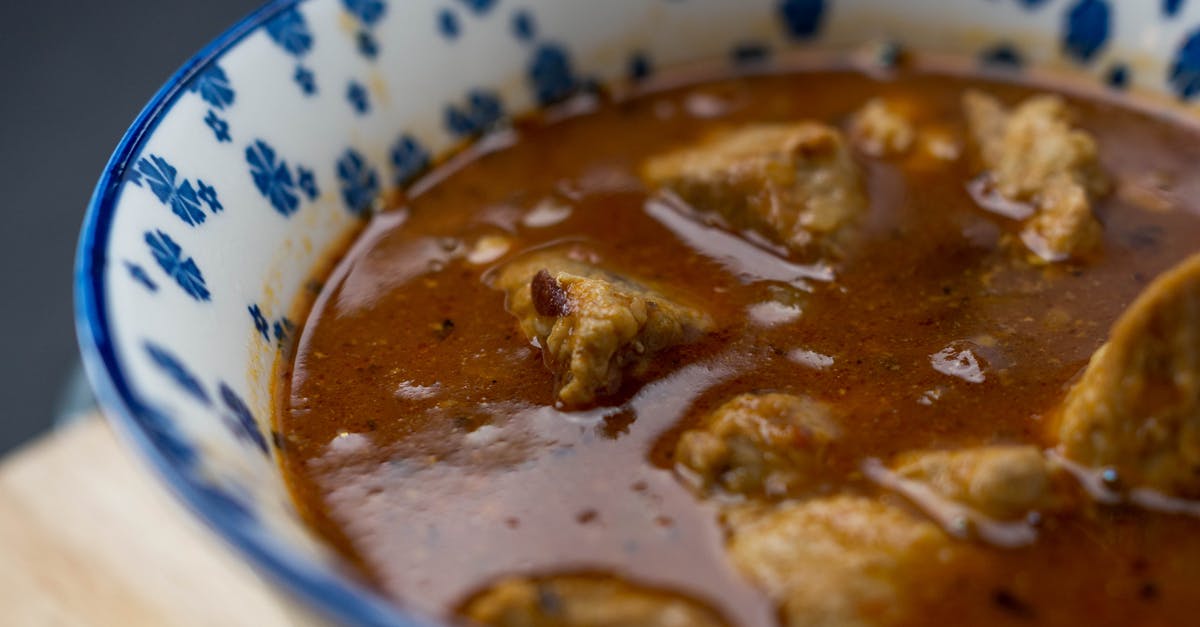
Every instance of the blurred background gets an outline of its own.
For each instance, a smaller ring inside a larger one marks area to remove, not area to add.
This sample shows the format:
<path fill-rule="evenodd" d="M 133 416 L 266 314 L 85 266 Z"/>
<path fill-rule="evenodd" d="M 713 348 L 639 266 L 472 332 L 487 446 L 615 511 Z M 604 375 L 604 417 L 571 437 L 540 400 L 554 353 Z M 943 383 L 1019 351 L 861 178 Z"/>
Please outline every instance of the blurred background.
<path fill-rule="evenodd" d="M 0 337 L 0 397 L 5 405 L 0 417 L 0 455 L 50 427 L 59 411 L 86 401 L 86 388 L 78 377 L 77 349 L 73 324 L 71 291 L 74 249 L 87 201 L 105 163 L 128 125 L 161 84 L 199 48 L 261 4 L 263 0 L 0 0 L 0 115 L 0 187 L 4 192 L 4 222 L 0 229 Z"/>

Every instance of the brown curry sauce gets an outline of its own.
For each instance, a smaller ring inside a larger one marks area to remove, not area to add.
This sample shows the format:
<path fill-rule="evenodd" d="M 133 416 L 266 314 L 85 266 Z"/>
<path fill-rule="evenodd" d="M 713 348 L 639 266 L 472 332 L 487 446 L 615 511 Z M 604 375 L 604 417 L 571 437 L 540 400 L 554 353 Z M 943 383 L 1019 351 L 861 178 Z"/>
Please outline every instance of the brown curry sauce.
<path fill-rule="evenodd" d="M 997 443 L 1050 444 L 1046 421 L 1119 314 L 1155 276 L 1198 249 L 1200 129 L 1096 95 L 1069 97 L 1083 127 L 1097 138 L 1103 165 L 1115 181 L 1173 180 L 1170 209 L 1134 205 L 1129 194 L 1110 193 L 1095 208 L 1104 229 L 1102 252 L 1087 261 L 1042 265 L 1020 246 L 1013 221 L 980 209 L 965 188 L 974 173 L 958 98 L 972 86 L 1012 102 L 1035 91 L 1031 86 L 919 68 L 881 78 L 842 68 L 723 79 L 652 90 L 627 99 L 580 99 L 570 111 L 526 120 L 457 156 L 410 190 L 408 199 L 374 216 L 326 282 L 310 312 L 281 385 L 279 423 L 285 472 L 307 518 L 399 605 L 446 617 L 474 592 L 508 574 L 608 573 L 703 600 L 737 625 L 771 624 L 775 607 L 734 570 L 725 555 L 716 504 L 699 498 L 673 473 L 671 455 L 678 433 L 739 392 L 770 390 L 813 396 L 839 408 L 845 441 L 831 460 L 826 489 L 880 495 L 858 472 L 860 462 L 909 450 Z M 849 114 L 880 94 L 916 103 L 919 119 L 944 125 L 965 150 L 958 160 L 860 158 L 871 204 L 859 248 L 831 267 L 801 264 L 665 205 L 636 178 L 643 159 L 700 137 L 713 124 L 814 119 L 844 128 Z M 910 577 L 955 579 L 954 595 L 919 613 L 920 624 L 1184 624 L 1200 614 L 1200 519 L 1128 508 L 1097 506 L 1044 521 L 1035 545 L 1012 550 L 981 545 L 970 569 L 909 573 Z M 566 413 L 555 409 L 553 377 L 505 309 L 505 294 L 488 286 L 486 272 L 530 248 L 571 246 L 610 269 L 685 290 L 714 318 L 720 330 L 695 344 L 668 350 L 640 382 L 631 382 L 596 409 Z M 467 259 L 480 236 L 507 237 L 507 253 L 484 264 Z M 970 377 L 934 367 L 935 355 L 960 356 L 969 351 Z M 794 299 L 800 312 L 761 303 L 782 293 Z M 529 226 L 534 209 L 537 215 L 554 224 Z"/>

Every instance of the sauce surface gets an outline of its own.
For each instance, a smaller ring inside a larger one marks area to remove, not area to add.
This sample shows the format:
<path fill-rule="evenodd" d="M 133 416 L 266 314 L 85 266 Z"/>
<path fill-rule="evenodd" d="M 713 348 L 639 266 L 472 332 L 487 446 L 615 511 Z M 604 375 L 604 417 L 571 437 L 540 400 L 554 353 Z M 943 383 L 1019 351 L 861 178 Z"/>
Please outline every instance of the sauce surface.
<path fill-rule="evenodd" d="M 966 187 L 977 171 L 967 155 L 954 161 L 888 160 L 859 156 L 871 209 L 860 227 L 863 243 L 838 263 L 803 264 L 680 210 L 638 180 L 642 160 L 695 140 L 716 125 L 811 119 L 844 128 L 849 115 L 874 96 L 901 98 L 964 142 L 961 93 L 976 87 L 1012 103 L 1040 88 L 917 68 L 882 78 L 840 68 L 731 78 L 654 90 L 621 100 L 584 99 L 488 138 L 443 165 L 396 206 L 376 214 L 328 280 L 308 316 L 279 396 L 284 468 L 300 505 L 313 524 L 399 604 L 436 616 L 448 617 L 472 594 L 509 574 L 607 573 L 700 599 L 735 625 L 773 625 L 776 607 L 733 568 L 726 554 L 716 501 L 698 498 L 674 473 L 671 454 L 679 433 L 737 393 L 771 390 L 812 396 L 838 408 L 844 441 L 829 462 L 833 489 L 879 494 L 855 472 L 861 462 L 910 450 L 1002 443 L 1049 445 L 1046 421 L 1121 312 L 1154 277 L 1198 249 L 1200 131 L 1102 98 L 1067 96 L 1117 188 L 1095 206 L 1104 230 L 1101 253 L 1085 261 L 1039 264 L 1021 247 L 1013 220 L 980 208 Z M 1200 613 L 1200 519 L 1122 507 L 1096 507 L 1044 524 L 1034 545 L 1021 548 L 978 547 L 984 567 L 971 573 L 913 572 L 912 577 L 960 577 L 954 596 L 922 611 L 920 623 L 1022 624 L 1183 624 Z M 584 249 L 601 267 L 692 293 L 720 329 L 697 343 L 665 351 L 647 374 L 592 410 L 557 410 L 553 377 L 505 308 L 505 294 L 489 285 L 489 271 L 530 249 L 549 246 Z M 1168 210 L 1131 202 L 1122 185 L 1171 180 Z"/>

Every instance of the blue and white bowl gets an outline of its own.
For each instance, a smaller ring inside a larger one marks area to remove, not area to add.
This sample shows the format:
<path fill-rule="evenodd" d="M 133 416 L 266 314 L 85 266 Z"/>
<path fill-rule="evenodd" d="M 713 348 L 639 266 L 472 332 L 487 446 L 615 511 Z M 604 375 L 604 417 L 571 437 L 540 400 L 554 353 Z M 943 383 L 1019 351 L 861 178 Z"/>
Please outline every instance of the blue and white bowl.
<path fill-rule="evenodd" d="M 81 234 L 75 280 L 76 322 L 86 369 L 105 412 L 187 505 L 265 574 L 330 619 L 364 626 L 429 624 L 397 608 L 355 578 L 344 562 L 309 531 L 296 514 L 280 475 L 270 420 L 273 369 L 296 325 L 288 316 L 314 270 L 359 221 L 377 194 L 389 186 L 402 186 L 438 155 L 500 118 L 556 102 L 584 86 L 639 78 L 681 62 L 709 59 L 770 64 L 771 56 L 796 45 L 844 48 L 879 40 L 976 57 L 984 64 L 1066 66 L 1116 89 L 1136 88 L 1185 101 L 1200 93 L 1200 0 L 667 0 L 429 0 L 422 2 L 371 0 L 277 0 L 258 10 L 197 54 L 155 95 L 119 144 L 95 190 Z"/>

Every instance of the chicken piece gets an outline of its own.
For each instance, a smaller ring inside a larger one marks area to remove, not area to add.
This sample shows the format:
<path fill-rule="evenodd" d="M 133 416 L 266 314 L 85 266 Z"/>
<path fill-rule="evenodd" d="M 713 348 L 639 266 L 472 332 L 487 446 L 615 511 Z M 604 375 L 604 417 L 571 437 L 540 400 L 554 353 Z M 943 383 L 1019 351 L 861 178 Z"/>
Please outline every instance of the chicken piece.
<path fill-rule="evenodd" d="M 1115 323 L 1106 342 L 1092 357 L 1083 377 L 1069 390 L 1059 421 L 1058 435 L 1063 456 L 1088 466 L 1114 468 L 1124 485 L 1148 487 L 1175 497 L 1200 498 L 1200 254 L 1193 256 L 1153 281 Z"/>
<path fill-rule="evenodd" d="M 599 397 L 616 393 L 626 375 L 636 378 L 643 375 L 657 353 L 670 347 L 691 342 L 713 328 L 713 321 L 706 313 L 668 298 L 658 291 L 556 252 L 542 252 L 514 261 L 500 270 L 494 285 L 507 293 L 507 307 L 518 319 L 523 332 L 541 347 L 544 361 L 557 378 L 557 397 L 565 406 L 576 407 L 593 403 Z"/>
<path fill-rule="evenodd" d="M 1099 244 L 1101 228 L 1091 210 L 1091 201 L 1108 190 L 1108 181 L 1100 167 L 1096 142 L 1091 135 L 1072 126 L 1070 109 L 1059 96 L 1041 95 L 1029 98 L 1010 111 L 992 97 L 977 91 L 969 91 L 964 95 L 963 103 L 969 127 L 996 192 L 1007 200 L 1032 205 L 1037 211 L 1026 223 L 1024 239 L 1034 252 L 1047 261 L 1058 261 L 1084 253 Z"/>
<path fill-rule="evenodd" d="M 1056 471 L 1038 448 L 1028 445 L 996 445 L 945 451 L 925 451 L 902 455 L 895 465 L 897 477 L 925 483 L 938 495 L 961 503 L 997 520 L 1023 519 L 1029 512 L 1056 510 L 1064 504 Z"/>
<path fill-rule="evenodd" d="M 948 578 L 928 575 L 929 569 L 941 569 L 956 557 L 952 540 L 936 526 L 877 500 L 851 496 L 839 496 L 800 502 L 788 502 L 770 509 L 752 506 L 735 510 L 726 518 L 731 531 L 729 551 L 734 564 L 781 606 L 784 624 L 796 627 L 838 627 L 895 625 L 909 617 L 913 607 L 941 594 L 937 582 L 946 582 Z"/>
<path fill-rule="evenodd" d="M 1022 231 L 1021 237 L 1026 246 L 1041 258 L 1050 261 L 1061 260 L 1071 256 L 1072 252 L 1092 250 L 1098 247 L 1102 239 L 1102 228 L 1092 213 L 1091 206 L 1082 186 L 1072 183 L 1057 182 L 1048 186 L 1039 204 L 1040 210 L 1026 224 Z"/>
<path fill-rule="evenodd" d="M 785 124 L 754 124 L 712 135 L 696 144 L 653 157 L 643 163 L 642 176 L 650 185 L 668 188 L 697 210 L 718 213 L 734 228 L 752 230 L 794 252 L 837 252 L 844 243 L 846 228 L 868 209 L 863 180 L 841 133 L 828 125 L 808 121 Z"/>
<path fill-rule="evenodd" d="M 865 154 L 876 157 L 885 157 L 901 155 L 909 150 L 916 139 L 916 131 L 910 118 L 896 105 L 880 98 L 872 98 L 853 117 L 850 127 L 850 135 L 857 147 Z"/>
<path fill-rule="evenodd" d="M 726 624 L 714 611 L 694 601 L 666 592 L 644 588 L 613 578 L 574 576 L 560 576 L 543 579 L 512 578 L 504 580 L 472 599 L 464 609 L 464 615 L 475 622 L 496 627 L 718 627 Z"/>
<path fill-rule="evenodd" d="M 683 433 L 676 446 L 675 457 L 677 468 L 704 492 L 717 488 L 733 494 L 779 496 L 791 493 L 819 479 L 828 446 L 837 436 L 838 430 L 826 406 L 809 399 L 787 394 L 742 394 L 726 402 L 704 420 L 701 426 Z"/>

